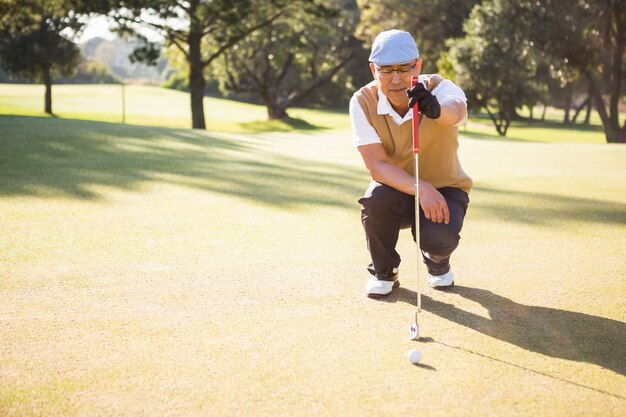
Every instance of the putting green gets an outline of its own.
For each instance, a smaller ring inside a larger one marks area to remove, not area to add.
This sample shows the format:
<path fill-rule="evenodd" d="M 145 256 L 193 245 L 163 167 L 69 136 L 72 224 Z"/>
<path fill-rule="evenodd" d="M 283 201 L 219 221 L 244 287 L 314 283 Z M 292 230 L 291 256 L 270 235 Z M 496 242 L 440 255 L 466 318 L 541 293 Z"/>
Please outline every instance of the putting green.
<path fill-rule="evenodd" d="M 425 291 L 421 333 L 433 340 L 419 343 L 408 340 L 415 307 L 415 252 L 407 230 L 400 237 L 402 287 L 384 302 L 363 297 L 367 256 L 356 200 L 369 181 L 358 155 L 350 146 L 350 132 L 226 134 L 41 118 L 0 117 L 0 341 L 0 416 L 348 416 L 623 415 L 626 408 L 626 354 L 624 237 L 626 232 L 625 146 L 550 144 L 461 139 L 461 161 L 476 182 L 460 247 L 452 258 L 458 286 L 452 292 Z M 420 348 L 424 358 L 421 366 L 410 365 L 405 352 Z"/>

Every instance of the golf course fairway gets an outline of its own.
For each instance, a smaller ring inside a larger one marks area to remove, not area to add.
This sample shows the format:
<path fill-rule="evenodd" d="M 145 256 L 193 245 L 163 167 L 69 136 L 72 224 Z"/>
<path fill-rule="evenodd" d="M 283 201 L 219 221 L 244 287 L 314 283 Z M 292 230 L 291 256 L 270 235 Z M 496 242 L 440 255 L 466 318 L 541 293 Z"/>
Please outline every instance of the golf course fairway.
<path fill-rule="evenodd" d="M 425 343 L 408 339 L 416 302 L 415 251 L 408 229 L 400 234 L 400 288 L 385 300 L 370 300 L 363 295 L 368 258 L 357 200 L 370 180 L 347 130 L 275 133 L 220 133 L 35 117 L 0 116 L 0 416 L 316 416 L 622 416 L 626 414 L 626 261 L 623 242 L 626 235 L 626 147 L 617 145 L 526 142 L 462 137 L 459 152 L 463 166 L 475 182 L 459 248 L 451 257 L 457 285 L 450 291 L 425 290 L 420 326 Z M 419 349 L 424 359 L 414 366 L 405 358 L 409 349 Z"/>

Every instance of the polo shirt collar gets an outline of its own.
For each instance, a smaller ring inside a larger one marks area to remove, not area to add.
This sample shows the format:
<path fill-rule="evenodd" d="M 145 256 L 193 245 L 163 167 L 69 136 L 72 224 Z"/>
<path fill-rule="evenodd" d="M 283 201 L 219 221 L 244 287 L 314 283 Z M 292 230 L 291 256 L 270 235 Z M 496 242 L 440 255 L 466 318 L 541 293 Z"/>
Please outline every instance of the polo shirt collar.
<path fill-rule="evenodd" d="M 378 96 L 377 115 L 384 115 L 389 114 L 395 120 L 399 123 L 402 121 L 404 121 L 412 119 L 412 111 L 408 111 L 403 119 L 393 108 L 390 103 L 388 99 L 382 92 L 380 88 L 378 88 Z"/>

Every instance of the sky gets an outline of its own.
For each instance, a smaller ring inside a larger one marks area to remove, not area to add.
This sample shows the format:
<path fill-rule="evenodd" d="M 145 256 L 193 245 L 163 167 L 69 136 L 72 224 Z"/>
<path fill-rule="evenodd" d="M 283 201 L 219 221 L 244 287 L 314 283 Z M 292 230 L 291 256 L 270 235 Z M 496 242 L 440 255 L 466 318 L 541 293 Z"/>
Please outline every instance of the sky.
<path fill-rule="evenodd" d="M 82 35 L 79 39 L 77 43 L 83 43 L 92 38 L 101 37 L 106 39 L 111 40 L 117 37 L 117 36 L 109 31 L 109 24 L 105 16 L 99 16 L 90 18 Z"/>
<path fill-rule="evenodd" d="M 109 30 L 110 24 L 106 16 L 100 15 L 98 16 L 90 17 L 81 37 L 76 41 L 80 44 L 85 42 L 90 39 L 97 37 L 106 38 L 104 39 L 111 40 L 117 38 L 118 36 Z M 139 31 L 149 39 L 153 41 L 161 41 L 164 39 L 155 32 L 141 27 Z"/>

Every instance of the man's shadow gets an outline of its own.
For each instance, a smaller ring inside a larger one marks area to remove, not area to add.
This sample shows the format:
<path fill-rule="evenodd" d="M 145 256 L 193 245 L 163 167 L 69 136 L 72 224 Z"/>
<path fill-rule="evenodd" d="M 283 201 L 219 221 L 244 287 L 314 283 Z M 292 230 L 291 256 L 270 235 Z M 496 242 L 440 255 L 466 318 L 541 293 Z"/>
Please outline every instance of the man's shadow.
<path fill-rule="evenodd" d="M 595 364 L 626 376 L 626 324 L 615 320 L 569 311 L 544 307 L 520 304 L 487 290 L 460 286 L 456 286 L 446 292 L 451 292 L 478 303 L 489 311 L 489 319 L 461 309 L 453 305 L 436 300 L 428 296 L 422 295 L 422 308 L 431 313 L 482 333 L 530 351 L 557 358 Z M 400 287 L 384 300 L 390 302 L 404 302 L 416 305 L 416 292 Z"/>

